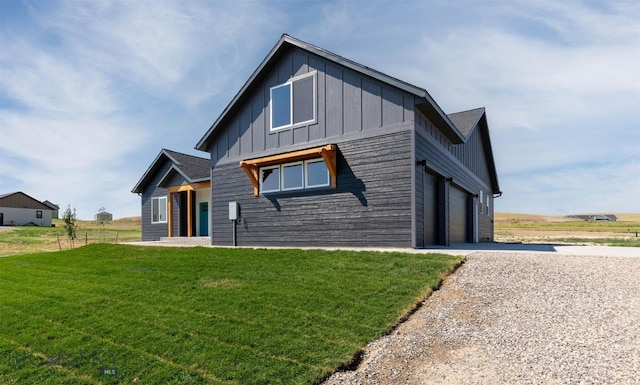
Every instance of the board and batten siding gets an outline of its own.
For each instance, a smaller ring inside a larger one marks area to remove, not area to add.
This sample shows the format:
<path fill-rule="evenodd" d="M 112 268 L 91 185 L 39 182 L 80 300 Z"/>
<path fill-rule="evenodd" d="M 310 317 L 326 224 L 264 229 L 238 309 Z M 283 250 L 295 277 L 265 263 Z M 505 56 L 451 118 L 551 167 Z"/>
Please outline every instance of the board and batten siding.
<path fill-rule="evenodd" d="M 454 145 L 452 149 L 452 152 L 456 158 L 460 160 L 468 169 L 490 186 L 491 183 L 487 166 L 487 161 L 480 128 L 476 127 L 470 134 L 465 143 Z"/>
<path fill-rule="evenodd" d="M 439 132 L 435 126 L 420 114 L 416 112 L 415 129 L 415 152 L 417 160 L 426 160 L 427 165 L 435 175 L 441 178 L 438 182 L 440 186 L 441 224 L 443 228 L 437 243 L 447 245 L 451 241 L 450 237 L 451 211 L 449 199 L 450 189 L 458 187 L 466 191 L 472 196 L 482 190 L 489 196 L 490 203 L 489 212 L 485 211 L 478 216 L 479 240 L 484 242 L 493 240 L 493 200 L 489 182 L 476 175 L 460 160 L 452 153 L 453 147 Z M 421 247 L 426 246 L 424 234 L 424 196 L 423 192 L 424 186 L 425 170 L 421 167 L 415 167 L 415 197 L 416 215 L 415 226 L 416 238 L 414 247 Z M 467 221 L 467 226 L 474 226 L 473 210 L 469 210 L 470 215 Z M 479 204 L 478 198 L 470 198 L 474 204 Z M 472 238 L 472 228 L 469 228 L 470 241 Z M 451 182 L 445 182 L 444 178 L 452 178 Z"/>
<path fill-rule="evenodd" d="M 247 91 L 247 96 L 239 101 L 240 107 L 226 119 L 224 123 L 216 128 L 215 138 L 209 149 L 213 164 L 240 159 L 248 159 L 268 153 L 291 151 L 295 146 L 299 148 L 310 142 L 321 142 L 326 139 L 352 134 L 363 133 L 369 130 L 400 125 L 413 121 L 415 97 L 410 94 L 298 48 L 289 48 L 258 82 L 256 86 Z M 316 120 L 310 124 L 274 131 L 270 131 L 270 89 L 293 78 L 311 72 L 316 72 Z"/>
<path fill-rule="evenodd" d="M 388 133 L 378 130 L 376 135 L 360 139 L 334 142 L 338 147 L 337 174 L 337 189 L 325 188 L 253 195 L 253 188 L 242 168 L 236 162 L 215 165 L 212 172 L 212 244 L 217 245 L 232 245 L 232 222 L 228 218 L 228 203 L 234 201 L 240 204 L 240 215 L 245 223 L 236 225 L 238 245 L 316 246 L 381 246 L 412 247 L 411 172 L 415 168 L 411 153 L 411 126 Z"/>
<path fill-rule="evenodd" d="M 168 192 L 166 188 L 156 187 L 162 177 L 164 176 L 171 166 L 171 162 L 167 160 L 162 167 L 155 172 L 154 177 L 145 185 L 147 186 L 141 196 L 141 216 L 142 238 L 143 241 L 147 241 L 160 240 L 161 237 L 168 237 L 168 227 L 167 223 L 162 223 L 154 224 L 151 222 L 152 210 L 152 198 L 157 197 L 168 196 Z"/>

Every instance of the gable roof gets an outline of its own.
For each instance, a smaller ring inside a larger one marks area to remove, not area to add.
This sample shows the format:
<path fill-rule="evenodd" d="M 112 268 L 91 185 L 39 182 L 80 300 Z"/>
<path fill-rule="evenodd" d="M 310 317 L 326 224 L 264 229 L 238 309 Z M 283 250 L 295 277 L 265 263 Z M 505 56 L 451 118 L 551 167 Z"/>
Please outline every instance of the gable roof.
<path fill-rule="evenodd" d="M 132 190 L 133 193 L 142 193 L 143 189 L 156 172 L 164 165 L 167 160 L 173 163 L 171 169 L 162 177 L 163 181 L 173 170 L 179 173 L 190 183 L 193 183 L 210 179 L 210 159 L 186 154 L 166 149 L 162 149 L 155 159 Z"/>
<path fill-rule="evenodd" d="M 59 205 L 53 203 L 48 200 L 44 200 L 46 201 L 41 202 L 53 210 L 59 210 Z"/>
<path fill-rule="evenodd" d="M 475 129 L 479 130 L 486 159 L 485 159 L 491 181 L 491 185 L 493 193 L 497 194 L 501 193 L 499 186 L 496 169 L 489 132 L 485 108 L 483 107 L 451 114 L 447 115 L 464 136 L 465 143 Z"/>
<path fill-rule="evenodd" d="M 206 151 L 209 145 L 215 136 L 217 128 L 221 126 L 240 108 L 242 103 L 248 96 L 253 88 L 265 77 L 269 70 L 289 48 L 295 47 L 306 51 L 392 86 L 414 95 L 418 98 L 419 102 L 416 107 L 440 128 L 443 134 L 453 143 L 460 143 L 464 142 L 464 136 L 450 120 L 425 89 L 413 85 L 370 68 L 318 47 L 284 34 L 238 92 L 221 114 L 196 145 L 195 148 L 201 151 Z"/>
<path fill-rule="evenodd" d="M 26 208 L 32 209 L 53 210 L 48 206 L 42 202 L 20 191 L 10 193 L 0 194 L 0 207 Z M 28 207 L 23 204 L 20 207 L 15 205 L 15 200 L 20 200 L 29 202 Z"/>
<path fill-rule="evenodd" d="M 477 125 L 479 121 L 485 113 L 485 107 L 480 107 L 482 108 L 478 108 L 466 111 L 459 112 L 447 115 L 453 124 L 455 125 L 465 138 L 467 138 L 473 129 Z"/>

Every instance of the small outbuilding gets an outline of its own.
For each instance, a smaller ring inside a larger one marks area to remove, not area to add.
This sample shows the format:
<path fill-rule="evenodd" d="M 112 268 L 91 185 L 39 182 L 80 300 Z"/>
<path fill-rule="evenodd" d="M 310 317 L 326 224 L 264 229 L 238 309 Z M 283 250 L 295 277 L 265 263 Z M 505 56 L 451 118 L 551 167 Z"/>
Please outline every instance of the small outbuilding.
<path fill-rule="evenodd" d="M 52 224 L 52 215 L 53 211 L 49 206 L 38 200 L 22 192 L 21 191 L 4 194 L 0 194 L 0 226 L 25 226 L 29 225 L 42 226 L 46 226 L 50 227 Z"/>
<path fill-rule="evenodd" d="M 94 215 L 94 218 L 97 223 L 100 223 L 109 222 L 113 220 L 113 216 L 111 213 L 104 211 L 102 211 Z"/>

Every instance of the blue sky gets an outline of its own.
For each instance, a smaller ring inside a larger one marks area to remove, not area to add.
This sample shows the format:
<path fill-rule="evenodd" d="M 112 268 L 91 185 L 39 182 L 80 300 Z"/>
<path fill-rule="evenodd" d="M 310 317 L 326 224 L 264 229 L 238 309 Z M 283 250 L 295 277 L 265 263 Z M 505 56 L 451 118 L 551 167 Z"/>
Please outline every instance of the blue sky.
<path fill-rule="evenodd" d="M 496 211 L 553 214 L 604 212 L 640 212 L 640 3 L 636 1 L 476 0 L 308 1 L 161 1 L 90 1 L 0 0 L 0 193 L 22 190 L 38 199 L 76 207 L 80 218 L 89 219 L 103 206 L 117 217 L 139 215 L 139 197 L 130 191 L 162 147 L 205 156 L 192 149 L 284 32 L 428 90 L 446 114 L 486 106 L 501 189 L 505 194 L 494 203 Z"/>

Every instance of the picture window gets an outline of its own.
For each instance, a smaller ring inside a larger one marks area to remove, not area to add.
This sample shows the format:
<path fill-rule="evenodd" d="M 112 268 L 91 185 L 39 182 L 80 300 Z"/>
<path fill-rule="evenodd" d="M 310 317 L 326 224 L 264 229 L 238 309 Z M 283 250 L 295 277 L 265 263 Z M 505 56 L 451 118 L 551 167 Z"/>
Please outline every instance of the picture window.
<path fill-rule="evenodd" d="M 329 172 L 325 163 L 321 157 L 317 159 L 313 159 L 260 168 L 260 192 L 263 193 L 307 189 L 322 187 L 327 187 L 331 184 Z"/>

